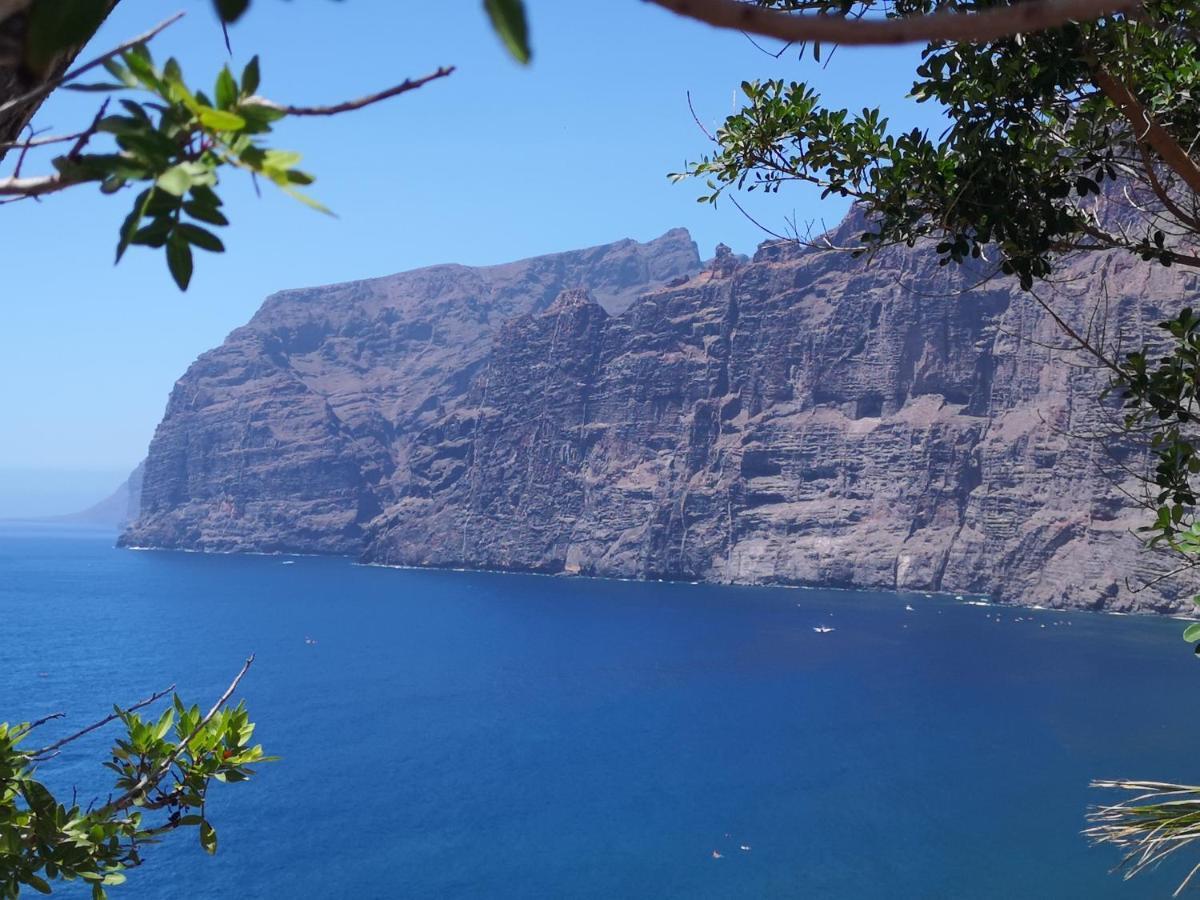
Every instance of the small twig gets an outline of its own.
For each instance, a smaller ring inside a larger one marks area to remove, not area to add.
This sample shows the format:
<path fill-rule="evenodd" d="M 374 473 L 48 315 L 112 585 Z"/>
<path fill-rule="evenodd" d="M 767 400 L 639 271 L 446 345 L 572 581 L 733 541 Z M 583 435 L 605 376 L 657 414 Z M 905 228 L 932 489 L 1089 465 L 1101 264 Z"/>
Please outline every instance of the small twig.
<path fill-rule="evenodd" d="M 20 177 L 22 167 L 29 151 L 29 147 L 26 146 L 22 148 L 13 172 L 14 177 Z M 29 140 L 36 138 L 37 132 L 30 123 L 26 123 L 25 128 L 29 128 L 30 136 Z"/>
<path fill-rule="evenodd" d="M 14 736 L 15 740 L 26 736 L 38 727 L 50 721 L 66 717 L 65 713 L 60 711 L 48 715 L 29 723 L 16 734 Z"/>
<path fill-rule="evenodd" d="M 779 240 L 788 241 L 798 243 L 800 242 L 798 238 L 790 238 L 784 235 L 779 234 L 763 225 L 756 219 L 747 212 L 737 200 L 735 195 L 730 194 L 726 196 L 746 219 L 765 233 Z"/>
<path fill-rule="evenodd" d="M 742 32 L 744 37 L 757 49 L 761 52 L 777 60 L 791 47 L 793 42 L 788 41 L 776 52 L 774 53 L 760 45 L 749 33 Z"/>
<path fill-rule="evenodd" d="M 86 727 L 71 735 L 29 754 L 30 758 L 37 758 L 57 750 L 61 747 L 119 718 L 116 712 Z M 126 708 L 123 712 L 131 712 L 149 705 L 155 702 L 175 690 L 175 683 L 168 687 Z M 46 719 L 62 717 L 63 713 L 57 713 Z M 30 730 L 41 722 L 30 725 Z"/>
<path fill-rule="evenodd" d="M 416 79 L 407 79 L 403 82 L 385 90 L 356 99 L 329 106 L 280 106 L 276 107 L 293 116 L 329 116 L 357 110 L 393 97 L 419 88 L 432 81 L 446 77 L 455 71 L 455 66 L 442 66 L 432 73 Z"/>
<path fill-rule="evenodd" d="M 83 74 L 136 46 L 147 42 L 184 16 L 184 12 L 180 11 L 142 34 L 123 43 L 86 63 L 71 70 L 58 78 L 47 81 L 30 91 L 0 105 L 0 114 L 39 99 L 49 94 L 62 85 L 77 78 Z"/>
<path fill-rule="evenodd" d="M 692 96 L 689 89 L 686 94 L 686 96 L 689 110 L 695 123 L 702 133 L 713 143 L 717 143 L 717 139 L 710 133 L 700 120 L 694 108 Z"/>
<path fill-rule="evenodd" d="M 26 150 L 53 144 L 78 140 L 85 132 L 79 132 L 71 134 L 42 137 L 32 137 L 23 141 L 13 141 L 0 144 L 0 152 L 17 149 Z"/>
<path fill-rule="evenodd" d="M 100 123 L 104 117 L 110 102 L 110 98 L 106 98 L 97 112 L 88 128 L 78 135 L 77 139 L 67 154 L 68 158 L 76 158 L 88 142 L 98 131 Z"/>

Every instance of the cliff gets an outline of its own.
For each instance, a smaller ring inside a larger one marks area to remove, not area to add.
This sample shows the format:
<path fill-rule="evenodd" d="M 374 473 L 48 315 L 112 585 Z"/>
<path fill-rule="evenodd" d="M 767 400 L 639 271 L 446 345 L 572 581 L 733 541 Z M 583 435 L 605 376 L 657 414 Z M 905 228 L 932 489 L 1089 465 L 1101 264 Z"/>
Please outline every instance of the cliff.
<path fill-rule="evenodd" d="M 1110 479 L 1132 456 L 1075 435 L 1099 431 L 1105 412 L 1095 401 L 1104 376 L 1063 358 L 1061 334 L 1044 311 L 1007 281 L 993 280 L 968 291 L 978 273 L 939 267 L 930 253 L 886 251 L 867 263 L 780 242 L 764 244 L 750 261 L 722 249 L 704 269 L 686 232 L 676 230 L 646 245 L 629 242 L 487 268 L 440 266 L 377 280 L 278 294 L 220 347 L 200 357 L 175 386 L 146 463 L 140 519 L 121 537 L 124 545 L 355 554 L 376 563 L 513 569 L 612 576 L 960 591 L 1026 604 L 1164 611 L 1183 607 L 1169 581 L 1133 591 L 1162 570 L 1129 532 L 1141 519 Z M 1096 253 L 1069 264 L 1051 302 L 1060 316 L 1086 325 L 1101 303 L 1109 332 L 1137 339 L 1195 289 L 1189 275 Z"/>

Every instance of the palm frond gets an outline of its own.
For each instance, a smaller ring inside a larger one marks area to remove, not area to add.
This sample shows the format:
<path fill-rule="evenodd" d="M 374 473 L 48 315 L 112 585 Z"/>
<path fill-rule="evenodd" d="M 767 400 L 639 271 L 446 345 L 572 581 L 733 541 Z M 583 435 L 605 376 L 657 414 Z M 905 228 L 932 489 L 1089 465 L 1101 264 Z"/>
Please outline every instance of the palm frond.
<path fill-rule="evenodd" d="M 1092 782 L 1092 787 L 1131 791 L 1137 794 L 1117 804 L 1096 806 L 1089 810 L 1087 818 L 1090 825 L 1083 832 L 1094 844 L 1112 844 L 1126 852 L 1118 867 L 1124 869 L 1123 878 L 1128 879 L 1156 865 L 1172 854 L 1200 839 L 1200 786 L 1183 785 L 1159 782 L 1124 780 L 1097 780 Z M 1199 862 L 1176 889 L 1173 896 L 1179 896 L 1200 869 Z"/>

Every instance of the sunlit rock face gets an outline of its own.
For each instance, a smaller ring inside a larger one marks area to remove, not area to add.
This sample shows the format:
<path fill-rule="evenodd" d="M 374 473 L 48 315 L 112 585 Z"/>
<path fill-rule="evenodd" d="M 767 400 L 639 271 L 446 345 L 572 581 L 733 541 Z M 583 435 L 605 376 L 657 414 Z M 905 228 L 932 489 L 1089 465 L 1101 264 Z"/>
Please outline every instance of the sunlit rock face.
<path fill-rule="evenodd" d="M 1137 455 L 1082 437 L 1103 431 L 1106 413 L 1095 401 L 1105 377 L 1054 348 L 1064 341 L 1049 315 L 1006 280 L 994 279 L 971 289 L 980 273 L 939 267 L 930 252 L 890 250 L 867 262 L 782 242 L 767 243 L 748 261 L 724 250 L 703 267 L 687 232 L 677 229 L 648 244 L 626 242 L 487 268 L 439 266 L 382 279 L 278 294 L 220 347 L 202 356 L 177 383 L 146 463 L 140 518 L 121 539 L 127 544 L 218 550 L 352 553 L 372 562 L 650 578 L 946 590 L 1029 604 L 1157 610 L 1181 608 L 1179 586 L 1166 582 L 1135 592 L 1163 566 L 1129 532 L 1142 516 L 1121 493 L 1120 463 L 1138 465 Z M 1099 303 L 1109 332 L 1137 339 L 1195 292 L 1191 276 L 1119 256 L 1094 254 L 1069 263 L 1049 298 L 1060 316 L 1085 327 Z"/>

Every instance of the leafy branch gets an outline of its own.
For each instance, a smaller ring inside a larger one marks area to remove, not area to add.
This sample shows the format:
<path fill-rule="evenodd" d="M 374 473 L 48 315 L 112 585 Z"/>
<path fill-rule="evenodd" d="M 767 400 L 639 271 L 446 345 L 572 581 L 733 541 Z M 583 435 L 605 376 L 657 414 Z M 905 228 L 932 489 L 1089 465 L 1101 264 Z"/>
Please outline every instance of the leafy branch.
<path fill-rule="evenodd" d="M 131 185 L 143 185 L 120 229 L 116 252 L 117 262 L 133 244 L 163 250 L 170 273 L 181 290 L 188 289 L 194 269 L 193 249 L 222 253 L 225 245 L 212 229 L 229 225 L 217 192 L 222 168 L 239 170 L 272 183 L 295 199 L 323 213 L 329 210 L 300 190 L 315 181 L 312 175 L 298 168 L 300 154 L 266 145 L 274 124 L 287 116 L 331 116 L 365 108 L 449 76 L 455 68 L 444 66 L 429 74 L 353 100 L 327 106 L 283 105 L 259 96 L 260 66 L 256 56 L 237 78 L 226 65 L 221 69 L 210 94 L 189 87 L 176 59 L 157 67 L 146 43 L 183 15 L 179 14 L 69 72 L 1 105 L 0 111 L 26 105 L 58 87 L 119 94 L 120 114 L 108 114 L 107 100 L 88 128 L 74 134 L 51 137 L 32 135 L 29 139 L 0 145 L 0 151 L 20 151 L 14 174 L 0 180 L 0 203 L 37 198 L 88 183 L 96 183 L 104 194 L 114 194 Z M 20 174 L 26 153 L 34 147 L 71 142 L 70 150 L 52 160 L 54 173 L 32 176 Z M 82 85 L 78 77 L 102 67 L 112 80 Z M 109 152 L 92 152 L 87 148 L 100 136 L 110 137 L 115 147 Z"/>
<path fill-rule="evenodd" d="M 255 775 L 252 766 L 273 760 L 250 741 L 254 731 L 243 702 L 232 708 L 227 705 L 253 661 L 253 655 L 205 715 L 195 706 L 187 707 L 177 694 L 157 719 L 142 719 L 136 711 L 158 701 L 172 691 L 171 687 L 124 709 L 114 706 L 114 713 L 64 738 L 33 751 L 20 746 L 33 730 L 62 715 L 57 713 L 34 722 L 14 725 L 0 722 L 0 898 L 19 898 L 23 886 L 50 894 L 52 882 L 80 880 L 91 886 L 93 900 L 105 900 L 107 887 L 124 883 L 126 871 L 143 863 L 142 849 L 179 828 L 196 827 L 202 847 L 211 854 L 217 851 L 217 833 L 204 812 L 210 782 L 238 783 Z M 61 804 L 36 777 L 36 765 L 55 756 L 60 748 L 119 719 L 125 735 L 115 741 L 104 766 L 115 774 L 116 799 L 82 809 L 73 799 L 70 805 Z"/>

